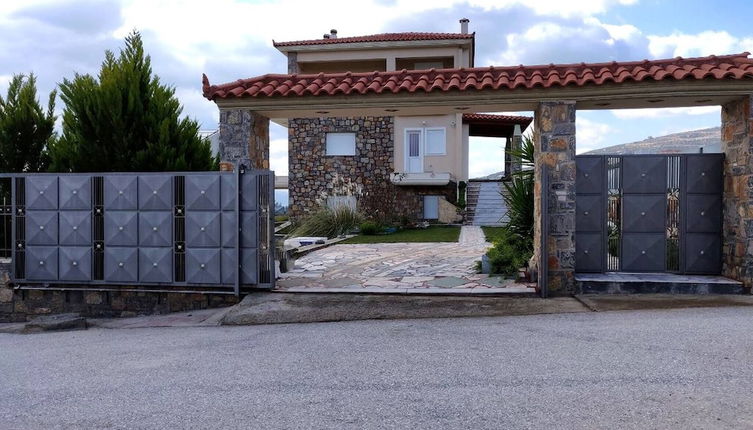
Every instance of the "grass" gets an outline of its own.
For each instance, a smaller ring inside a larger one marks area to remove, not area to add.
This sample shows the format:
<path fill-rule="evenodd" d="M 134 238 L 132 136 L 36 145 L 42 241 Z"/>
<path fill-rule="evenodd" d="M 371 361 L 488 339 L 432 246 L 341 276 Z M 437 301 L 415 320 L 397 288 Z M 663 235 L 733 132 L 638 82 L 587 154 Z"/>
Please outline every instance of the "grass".
<path fill-rule="evenodd" d="M 504 231 L 506 230 L 506 227 L 493 227 L 484 226 L 482 229 L 486 237 L 486 241 L 490 243 L 494 243 L 498 241 L 501 237 L 505 235 Z"/>
<path fill-rule="evenodd" d="M 392 234 L 382 235 L 359 235 L 338 243 L 340 244 L 359 244 L 382 243 L 430 242 L 457 242 L 460 234 L 460 227 L 456 226 L 431 226 L 426 229 L 418 229 L 402 230 Z"/>

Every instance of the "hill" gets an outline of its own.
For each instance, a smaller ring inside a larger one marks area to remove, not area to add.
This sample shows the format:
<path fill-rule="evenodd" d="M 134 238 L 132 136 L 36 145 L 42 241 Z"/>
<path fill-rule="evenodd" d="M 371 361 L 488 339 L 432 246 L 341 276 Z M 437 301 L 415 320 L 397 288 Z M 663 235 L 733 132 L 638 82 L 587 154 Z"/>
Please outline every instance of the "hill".
<path fill-rule="evenodd" d="M 713 128 L 703 129 L 676 133 L 658 137 L 650 137 L 641 141 L 616 145 L 587 152 L 584 154 L 597 155 L 614 154 L 618 155 L 629 154 L 650 154 L 654 153 L 663 154 L 688 153 L 698 153 L 702 147 L 704 153 L 712 153 L 721 152 L 721 136 L 720 127 Z"/>

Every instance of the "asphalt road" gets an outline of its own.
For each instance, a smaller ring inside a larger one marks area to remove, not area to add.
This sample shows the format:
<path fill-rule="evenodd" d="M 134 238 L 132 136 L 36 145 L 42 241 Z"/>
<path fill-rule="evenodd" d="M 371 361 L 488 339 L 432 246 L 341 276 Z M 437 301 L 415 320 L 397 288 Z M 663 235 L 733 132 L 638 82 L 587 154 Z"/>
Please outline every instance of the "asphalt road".
<path fill-rule="evenodd" d="M 512 317 L 353 322 L 239 327 L 169 328 L 115 330 L 93 329 L 88 331 L 29 335 L 0 335 L 0 429 L 30 428 L 236 428 L 259 429 L 292 428 L 472 428 L 753 428 L 753 308 L 721 308 L 547 315 Z"/>

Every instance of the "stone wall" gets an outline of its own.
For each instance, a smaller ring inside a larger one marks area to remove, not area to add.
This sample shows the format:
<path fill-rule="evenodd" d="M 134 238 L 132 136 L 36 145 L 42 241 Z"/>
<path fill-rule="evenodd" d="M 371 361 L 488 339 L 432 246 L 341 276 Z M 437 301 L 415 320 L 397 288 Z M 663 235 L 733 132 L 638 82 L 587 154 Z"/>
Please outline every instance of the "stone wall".
<path fill-rule="evenodd" d="M 545 259 L 547 263 L 548 277 L 547 281 L 550 294 L 555 295 L 570 294 L 574 292 L 575 248 L 575 179 L 576 175 L 575 156 L 575 103 L 568 101 L 540 103 L 535 113 L 535 197 L 534 218 L 535 222 L 534 245 L 534 262 L 539 263 L 542 250 L 540 248 L 542 233 L 546 239 L 546 252 Z M 542 192 L 546 195 L 548 231 L 541 232 L 542 206 Z M 545 174 L 549 187 L 543 190 L 541 184 Z"/>
<path fill-rule="evenodd" d="M 237 109 L 233 110 L 224 110 L 220 111 L 219 138 L 220 161 L 223 163 L 222 170 L 231 170 L 230 166 L 234 163 L 238 162 L 246 164 L 248 168 L 269 169 L 269 119 L 250 110 Z"/>
<path fill-rule="evenodd" d="M 752 111 L 753 95 L 722 105 L 721 131 L 722 149 L 725 154 L 724 175 L 724 211 L 723 234 L 723 275 L 743 282 L 746 288 L 750 290 L 753 286 L 753 115 Z"/>
<path fill-rule="evenodd" d="M 289 213 L 294 218 L 300 217 L 325 204 L 328 196 L 356 196 L 358 203 L 358 209 L 369 216 L 378 219 L 392 219 L 404 217 L 411 219 L 421 219 L 423 209 L 422 195 L 441 195 L 454 204 L 457 198 L 456 185 L 453 181 L 445 187 L 425 186 L 396 186 L 390 182 L 390 176 L 394 169 L 394 117 L 302 118 L 289 120 Z M 356 134 L 356 156 L 326 156 L 326 136 L 327 132 L 351 132 Z"/>
<path fill-rule="evenodd" d="M 64 313 L 78 313 L 86 317 L 123 317 L 184 311 L 227 306 L 237 303 L 239 299 L 233 295 L 220 295 L 119 291 L 111 292 L 95 291 L 13 290 L 8 282 L 9 278 L 10 264 L 0 262 L 0 322 L 24 322 L 41 315 Z"/>

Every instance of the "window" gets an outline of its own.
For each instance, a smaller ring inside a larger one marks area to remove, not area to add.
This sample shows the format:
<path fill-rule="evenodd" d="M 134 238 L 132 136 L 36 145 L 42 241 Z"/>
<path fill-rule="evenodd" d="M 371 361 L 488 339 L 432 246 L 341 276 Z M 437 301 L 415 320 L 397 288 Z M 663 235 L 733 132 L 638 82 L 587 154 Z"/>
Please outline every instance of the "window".
<path fill-rule="evenodd" d="M 356 155 L 356 140 L 355 133 L 326 133 L 326 156 L 352 156 Z"/>
<path fill-rule="evenodd" d="M 446 155 L 446 135 L 445 128 L 426 128 L 426 155 Z"/>
<path fill-rule="evenodd" d="M 414 68 L 415 66 L 415 70 L 441 69 L 444 68 L 444 63 L 440 61 L 433 61 L 431 62 L 416 62 Z"/>

